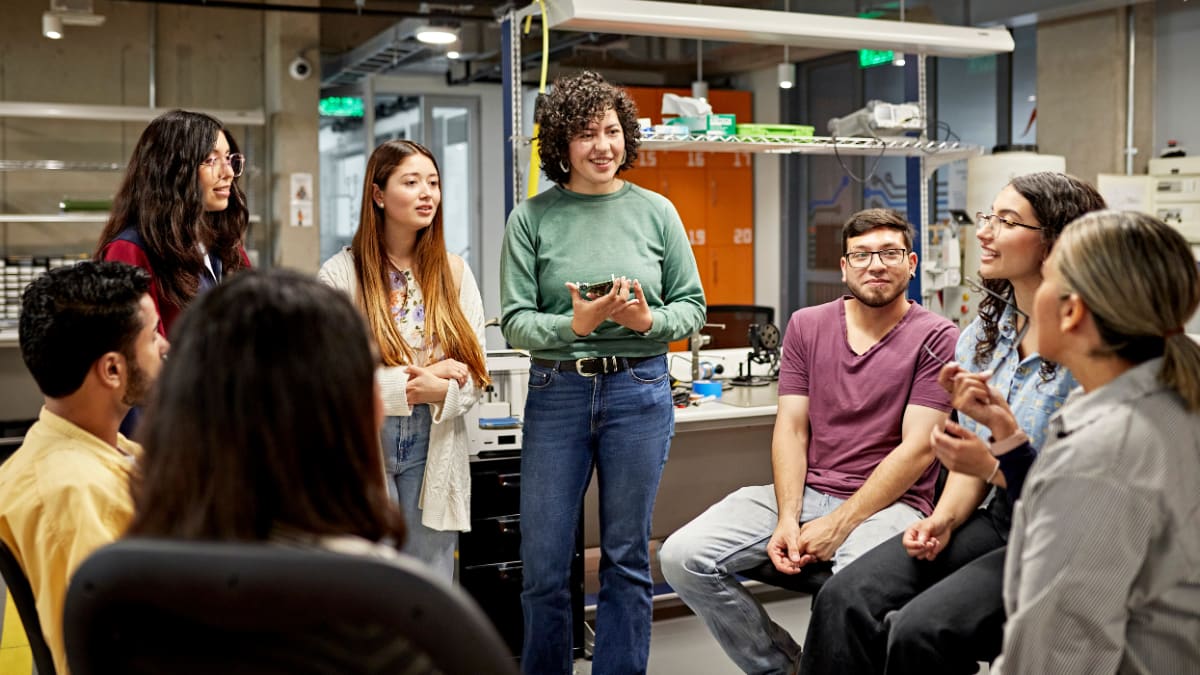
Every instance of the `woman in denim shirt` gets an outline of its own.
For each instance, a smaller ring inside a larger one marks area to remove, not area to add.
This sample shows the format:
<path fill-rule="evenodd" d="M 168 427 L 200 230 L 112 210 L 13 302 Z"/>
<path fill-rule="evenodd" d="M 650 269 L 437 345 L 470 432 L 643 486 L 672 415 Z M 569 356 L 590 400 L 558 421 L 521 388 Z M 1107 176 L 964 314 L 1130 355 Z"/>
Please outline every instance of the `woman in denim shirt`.
<path fill-rule="evenodd" d="M 1011 522 L 1011 506 L 997 461 L 988 445 L 990 430 L 966 418 L 933 432 L 932 443 L 949 474 L 934 512 L 893 541 L 885 542 L 834 576 L 819 594 L 805 644 L 801 672 L 975 673 L 978 661 L 991 661 L 1000 651 L 1004 618 L 1002 587 L 1005 547 Z M 1050 416 L 1060 407 L 1075 383 L 1068 371 L 1040 358 L 1027 312 L 1041 279 L 1041 266 L 1063 228 L 1078 216 L 1104 207 L 1103 199 L 1091 185 L 1061 173 L 1043 172 L 1015 177 L 994 199 L 991 214 L 977 213 L 977 235 L 981 248 L 980 274 L 984 288 L 978 317 L 959 335 L 955 363 L 948 364 L 941 373 L 942 385 L 952 392 L 959 373 L 991 372 L 989 382 L 1004 395 L 1035 447 L 1041 445 Z M 978 508 L 996 484 L 995 497 L 983 508 Z"/>

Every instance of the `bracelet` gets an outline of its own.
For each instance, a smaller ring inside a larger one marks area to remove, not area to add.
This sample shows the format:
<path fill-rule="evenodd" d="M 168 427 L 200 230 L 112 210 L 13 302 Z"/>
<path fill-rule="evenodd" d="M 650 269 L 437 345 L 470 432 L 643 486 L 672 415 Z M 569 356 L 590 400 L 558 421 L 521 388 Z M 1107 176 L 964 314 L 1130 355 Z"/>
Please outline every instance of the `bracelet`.
<path fill-rule="evenodd" d="M 993 469 L 990 473 L 985 480 L 985 483 L 992 484 L 992 482 L 1000 468 L 1001 463 L 999 459 L 996 459 L 996 463 Z"/>

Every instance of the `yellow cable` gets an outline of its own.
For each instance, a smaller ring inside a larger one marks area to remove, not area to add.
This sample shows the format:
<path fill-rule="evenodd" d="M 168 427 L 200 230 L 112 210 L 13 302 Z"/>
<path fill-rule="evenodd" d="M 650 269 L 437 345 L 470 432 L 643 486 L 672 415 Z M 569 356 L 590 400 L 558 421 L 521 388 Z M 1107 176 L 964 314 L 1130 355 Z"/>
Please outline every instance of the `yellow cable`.
<path fill-rule="evenodd" d="M 540 125 L 535 122 L 533 128 L 527 197 L 530 198 L 536 195 L 538 191 L 540 175 L 540 163 L 539 140 Z M 538 0 L 541 14 L 542 36 L 542 57 L 539 90 L 539 94 L 545 94 L 548 66 L 549 44 L 549 37 L 544 0 Z M 514 64 L 518 72 L 514 73 L 515 83 L 519 92 L 521 87 L 521 72 L 520 64 Z M 531 27 L 532 15 L 526 17 L 525 31 L 526 35 Z"/>

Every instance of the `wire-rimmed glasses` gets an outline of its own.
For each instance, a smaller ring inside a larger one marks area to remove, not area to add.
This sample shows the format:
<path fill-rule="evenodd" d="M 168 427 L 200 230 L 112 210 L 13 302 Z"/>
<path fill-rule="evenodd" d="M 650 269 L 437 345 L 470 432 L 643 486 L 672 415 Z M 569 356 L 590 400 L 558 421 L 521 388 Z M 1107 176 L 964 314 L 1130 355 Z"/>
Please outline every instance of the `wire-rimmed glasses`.
<path fill-rule="evenodd" d="M 976 226 L 979 228 L 989 227 L 998 223 L 1002 224 L 1006 229 L 1021 228 L 1037 231 L 1044 229 L 1039 226 L 1029 225 L 1008 219 L 995 214 L 986 214 L 982 212 L 976 212 L 975 216 L 976 220 Z"/>
<path fill-rule="evenodd" d="M 213 170 L 220 170 L 222 164 L 227 165 L 232 169 L 235 178 L 242 175 L 245 165 L 245 156 L 240 153 L 233 153 L 224 158 L 213 155 L 206 158 L 199 163 Z"/>
<path fill-rule="evenodd" d="M 974 291 L 986 294 L 998 300 L 1006 305 L 1010 306 L 1020 321 L 1018 321 L 1019 325 L 1015 339 L 1015 344 L 1019 347 L 1028 331 L 1030 326 L 1030 322 L 1029 315 L 1017 306 L 1014 299 L 1007 298 L 994 291 L 990 290 L 974 279 L 966 276 L 963 281 Z"/>
<path fill-rule="evenodd" d="M 887 266 L 894 266 L 900 264 L 904 259 L 908 249 L 900 248 L 893 248 L 875 251 L 855 251 L 847 253 L 843 255 L 850 267 L 859 269 L 869 267 L 871 263 L 872 257 L 878 255 L 882 263 Z"/>

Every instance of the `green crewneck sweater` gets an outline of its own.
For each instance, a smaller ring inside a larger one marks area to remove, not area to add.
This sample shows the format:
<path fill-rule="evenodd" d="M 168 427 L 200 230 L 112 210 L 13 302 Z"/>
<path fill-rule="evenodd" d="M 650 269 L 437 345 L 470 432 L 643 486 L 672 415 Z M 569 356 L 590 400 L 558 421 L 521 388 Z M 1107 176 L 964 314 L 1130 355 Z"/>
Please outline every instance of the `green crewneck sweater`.
<path fill-rule="evenodd" d="M 509 343 L 544 359 L 569 360 L 591 356 L 648 356 L 666 353 L 668 342 L 684 337 L 703 326 L 707 310 L 697 268 L 682 222 L 672 204 L 662 196 L 627 182 L 616 193 L 588 196 L 556 187 L 521 203 L 509 216 L 504 239 L 501 263 L 502 332 Z M 571 328 L 572 300 L 565 282 L 596 282 L 608 280 L 612 274 L 640 281 L 654 321 L 644 336 L 607 319 L 589 336 L 577 337 Z"/>

